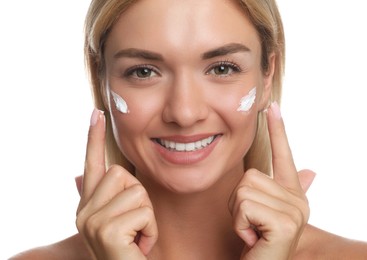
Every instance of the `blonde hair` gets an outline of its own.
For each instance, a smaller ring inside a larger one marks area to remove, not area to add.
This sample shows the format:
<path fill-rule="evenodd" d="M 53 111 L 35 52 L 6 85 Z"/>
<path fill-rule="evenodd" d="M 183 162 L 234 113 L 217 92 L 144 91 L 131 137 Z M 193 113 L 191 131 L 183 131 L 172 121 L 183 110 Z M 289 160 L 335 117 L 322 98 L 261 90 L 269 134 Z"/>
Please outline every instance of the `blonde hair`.
<path fill-rule="evenodd" d="M 91 83 L 94 102 L 97 108 L 106 111 L 108 110 L 105 105 L 103 92 L 105 88 L 104 83 L 104 74 L 105 70 L 104 57 L 104 44 L 107 38 L 109 32 L 119 17 L 135 0 L 92 0 L 86 17 L 85 28 L 85 43 L 84 48 L 86 64 Z M 267 73 L 269 68 L 269 57 L 273 52 L 275 55 L 275 68 L 272 85 L 271 100 L 280 103 L 282 80 L 284 70 L 285 56 L 284 33 L 281 18 L 275 0 L 238 0 L 244 11 L 256 29 L 260 39 L 262 51 L 261 64 L 263 73 Z M 271 152 L 266 120 L 264 113 L 260 112 L 258 116 L 258 124 L 256 136 L 250 149 L 244 158 L 245 168 L 255 168 L 265 173 L 271 174 Z M 107 166 L 114 164 L 121 165 L 134 174 L 134 168 L 131 164 L 122 154 L 117 145 L 113 135 L 110 115 L 106 112 L 106 162 Z"/>

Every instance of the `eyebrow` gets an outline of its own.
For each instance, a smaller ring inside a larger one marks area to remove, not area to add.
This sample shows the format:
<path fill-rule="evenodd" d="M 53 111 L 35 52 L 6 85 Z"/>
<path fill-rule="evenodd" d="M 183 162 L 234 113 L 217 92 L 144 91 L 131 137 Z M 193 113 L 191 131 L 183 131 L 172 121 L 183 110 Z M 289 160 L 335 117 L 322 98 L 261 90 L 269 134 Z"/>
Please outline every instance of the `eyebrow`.
<path fill-rule="evenodd" d="M 242 44 L 236 43 L 230 43 L 223 46 L 213 49 L 202 54 L 201 56 L 203 60 L 209 59 L 220 56 L 224 56 L 230 54 L 240 52 L 250 52 L 250 49 L 246 46 Z M 162 55 L 161 54 L 145 50 L 133 48 L 127 48 L 129 49 L 124 49 L 117 52 L 114 56 L 115 59 L 124 58 L 122 57 L 133 58 L 140 58 L 148 60 L 160 61 L 164 60 Z"/>
<path fill-rule="evenodd" d="M 144 59 L 151 60 L 163 61 L 163 56 L 157 53 L 145 50 L 138 49 L 134 48 L 128 48 L 130 49 L 126 49 L 118 51 L 114 56 L 115 59 L 122 58 L 122 57 L 135 58 L 140 58 Z"/>
<path fill-rule="evenodd" d="M 231 43 L 209 51 L 204 53 L 202 56 L 202 59 L 209 59 L 220 56 L 224 56 L 230 54 L 240 52 L 250 52 L 251 50 L 246 46 L 242 44 L 236 43 Z"/>

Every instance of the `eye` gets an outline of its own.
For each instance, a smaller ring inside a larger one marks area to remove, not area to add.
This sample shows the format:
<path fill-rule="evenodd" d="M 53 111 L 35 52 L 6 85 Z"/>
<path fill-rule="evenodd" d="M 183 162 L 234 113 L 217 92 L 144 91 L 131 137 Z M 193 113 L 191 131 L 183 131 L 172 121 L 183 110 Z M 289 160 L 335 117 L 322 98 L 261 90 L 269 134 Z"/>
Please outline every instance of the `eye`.
<path fill-rule="evenodd" d="M 148 65 L 137 65 L 139 66 L 135 66 L 127 70 L 124 74 L 124 76 L 133 78 L 138 79 L 147 79 L 153 77 L 158 76 L 158 74 L 155 69 Z"/>
<path fill-rule="evenodd" d="M 209 68 L 208 72 L 205 74 L 211 74 L 215 76 L 218 76 L 223 77 L 233 75 L 231 74 L 236 73 L 241 72 L 241 71 L 240 67 L 233 63 L 229 62 L 220 62 L 216 64 L 215 64 Z"/>

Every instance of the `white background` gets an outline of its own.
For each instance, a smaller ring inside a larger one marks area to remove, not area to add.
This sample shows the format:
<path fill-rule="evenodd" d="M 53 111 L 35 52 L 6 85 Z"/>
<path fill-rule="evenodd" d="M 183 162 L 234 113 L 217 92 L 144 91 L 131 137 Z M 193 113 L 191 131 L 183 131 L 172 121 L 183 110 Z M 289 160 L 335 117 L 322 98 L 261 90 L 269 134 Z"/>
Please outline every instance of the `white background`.
<path fill-rule="evenodd" d="M 83 172 L 85 146 L 90 114 L 93 107 L 83 63 L 83 23 L 89 1 L 66 0 L 62 1 L 39 0 L 29 1 L 25 0 L 11 1 L 0 0 L 0 175 L 0 260 L 20 251 L 59 240 L 76 232 L 74 223 L 78 197 L 73 178 Z M 317 172 L 317 177 L 308 194 L 312 210 L 310 223 L 343 236 L 367 241 L 367 188 L 366 166 L 367 128 L 366 123 L 367 25 L 366 4 L 361 0 L 310 0 L 306 1 L 278 0 L 286 31 L 287 45 L 287 61 L 282 110 L 295 160 L 299 168 L 310 168 Z"/>

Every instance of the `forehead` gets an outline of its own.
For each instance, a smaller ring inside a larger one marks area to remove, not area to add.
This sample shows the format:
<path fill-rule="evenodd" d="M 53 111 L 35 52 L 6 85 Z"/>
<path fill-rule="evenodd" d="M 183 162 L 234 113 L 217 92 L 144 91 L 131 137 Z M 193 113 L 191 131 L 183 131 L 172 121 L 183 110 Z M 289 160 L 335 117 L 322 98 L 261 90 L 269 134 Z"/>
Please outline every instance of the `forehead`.
<path fill-rule="evenodd" d="M 136 48 L 147 49 L 159 52 L 172 51 L 178 54 L 182 52 L 206 50 L 230 43 L 239 43 L 245 45 L 255 52 L 259 52 L 260 46 L 256 30 L 246 16 L 240 5 L 236 1 L 229 0 L 139 0 L 131 6 L 121 15 L 109 34 L 106 44 L 110 49 L 115 50 L 123 48 Z"/>

